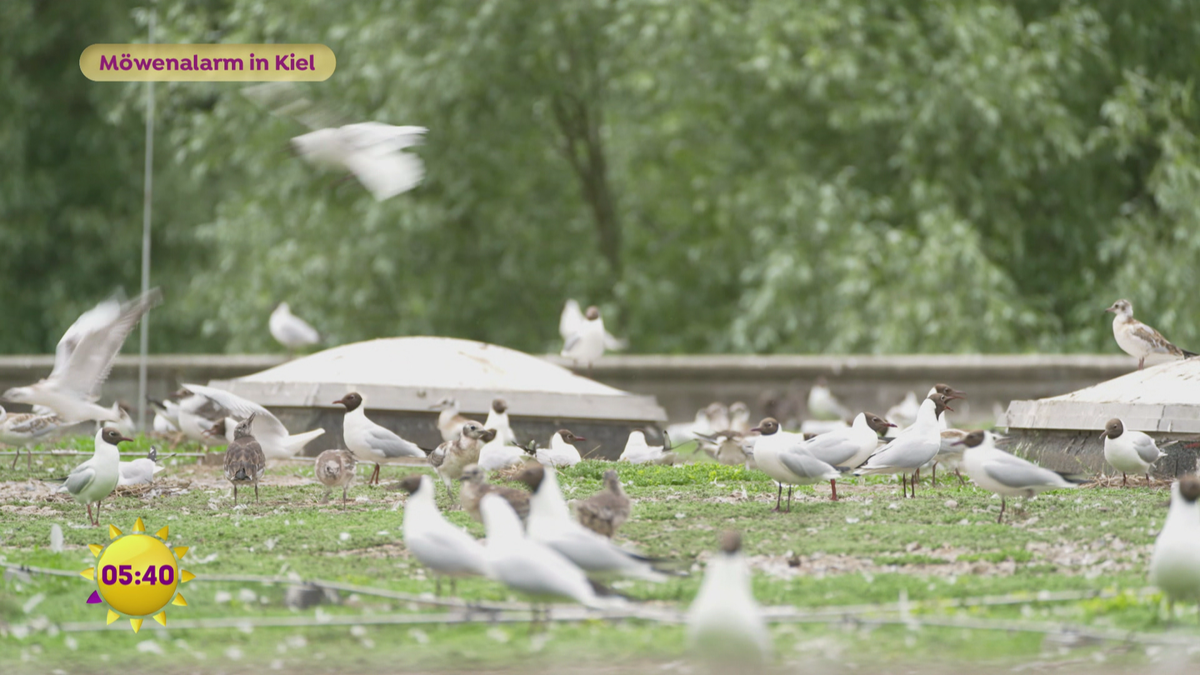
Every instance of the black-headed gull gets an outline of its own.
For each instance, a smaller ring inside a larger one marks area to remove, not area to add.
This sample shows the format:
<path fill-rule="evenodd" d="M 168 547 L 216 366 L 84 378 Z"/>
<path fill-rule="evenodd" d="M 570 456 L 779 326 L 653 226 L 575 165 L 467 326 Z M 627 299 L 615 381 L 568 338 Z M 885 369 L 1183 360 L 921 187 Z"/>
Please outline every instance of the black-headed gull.
<path fill-rule="evenodd" d="M 275 415 L 261 405 L 225 390 L 213 387 L 194 384 L 184 384 L 183 388 L 201 399 L 206 399 L 211 405 L 223 410 L 225 415 L 236 421 L 244 420 L 254 415 L 252 434 L 259 444 L 266 459 L 276 462 L 294 457 L 311 441 L 324 434 L 324 429 L 320 428 L 296 434 L 290 434 L 287 429 Z M 226 420 L 225 433 L 230 433 L 230 429 L 238 426 Z M 191 398 L 184 404 L 180 404 L 185 408 L 193 404 Z"/>
<path fill-rule="evenodd" d="M 560 317 L 559 329 L 561 338 L 565 342 L 578 332 L 580 328 L 587 320 L 577 301 L 569 298 L 564 304 Z M 604 336 L 605 348 L 609 351 L 620 351 L 628 348 L 628 342 L 623 339 L 617 338 L 606 330 Z"/>
<path fill-rule="evenodd" d="M 794 486 L 809 485 L 828 480 L 833 481 L 841 475 L 837 468 L 815 457 L 803 448 L 804 439 L 802 435 L 781 431 L 778 421 L 773 418 L 764 418 L 755 429 L 761 434 L 754 447 L 753 454 L 758 470 L 765 473 L 780 485 L 775 511 L 781 511 L 782 486 L 789 486 L 787 508 L 789 513 Z"/>
<path fill-rule="evenodd" d="M 355 477 L 356 459 L 353 453 L 347 450 L 334 449 L 324 451 L 317 456 L 314 466 L 314 474 L 318 481 L 327 488 L 325 497 L 327 501 L 333 488 L 341 487 L 343 491 L 342 505 L 344 509 L 347 499 L 347 492 Z"/>
<path fill-rule="evenodd" d="M 1113 418 L 1106 423 L 1105 430 L 1101 435 L 1104 440 L 1104 455 L 1106 460 L 1113 468 L 1122 473 L 1123 480 L 1122 485 L 1127 486 L 1127 473 L 1146 475 L 1148 482 L 1150 479 L 1149 472 L 1154 463 L 1166 455 L 1158 447 L 1152 438 L 1143 432 L 1125 429 L 1124 423 L 1119 418 Z"/>
<path fill-rule="evenodd" d="M 517 445 L 516 437 L 509 422 L 507 402 L 501 398 L 497 398 L 492 401 L 490 409 L 483 428 L 496 430 L 496 439 L 507 445 Z"/>
<path fill-rule="evenodd" d="M 428 475 L 412 474 L 399 481 L 400 487 L 410 495 L 404 503 L 403 524 L 403 535 L 405 546 L 420 563 L 432 572 L 437 579 L 437 591 L 440 595 L 442 577 L 453 579 L 466 576 L 489 576 L 484 547 L 465 531 L 447 521 L 437 508 L 435 498 L 435 485 Z"/>
<path fill-rule="evenodd" d="M 90 525 L 99 526 L 100 502 L 114 491 L 120 479 L 120 457 L 118 444 L 122 442 L 130 442 L 134 439 L 124 437 L 116 428 L 106 427 L 96 433 L 94 441 L 94 453 L 92 457 L 74 468 L 58 491 L 68 493 L 74 501 L 87 506 Z M 91 507 L 93 503 L 97 506 L 94 517 Z"/>
<path fill-rule="evenodd" d="M 415 444 L 402 438 L 397 434 L 367 418 L 365 414 L 365 398 L 357 392 L 352 392 L 332 403 L 342 405 L 347 409 L 343 421 L 343 439 L 347 448 L 361 461 L 374 463 L 374 469 L 367 483 L 378 483 L 381 464 L 400 461 L 404 458 L 425 458 L 425 452 Z"/>
<path fill-rule="evenodd" d="M 138 458 L 131 461 L 121 461 L 119 467 L 120 476 L 118 486 L 126 486 L 146 484 L 152 484 L 155 474 L 165 469 L 157 463 L 157 451 L 156 447 L 151 447 L 146 457 Z"/>
<path fill-rule="evenodd" d="M 1189 474 L 1172 485 L 1170 508 L 1165 522 L 1156 540 L 1150 563 L 1150 581 L 1165 593 L 1172 615 L 1175 601 L 1179 600 L 1200 602 L 1200 502 L 1200 477 Z"/>
<path fill-rule="evenodd" d="M 814 437 L 803 442 L 800 447 L 818 459 L 836 468 L 853 469 L 862 464 L 878 447 L 879 436 L 895 425 L 872 413 L 864 412 L 857 415 L 850 427 L 835 430 Z M 836 479 L 831 479 L 832 500 L 837 501 Z"/>
<path fill-rule="evenodd" d="M 478 464 L 481 468 L 487 471 L 499 471 L 524 464 L 527 453 L 526 448 L 522 446 L 505 444 L 498 434 L 480 449 Z M 489 432 L 495 429 L 488 427 Z"/>
<path fill-rule="evenodd" d="M 495 431 L 485 429 L 477 422 L 472 421 L 463 425 L 459 436 L 438 446 L 428 457 L 428 462 L 432 465 L 446 487 L 448 493 L 453 495 L 452 482 L 461 479 L 464 470 L 468 465 L 477 464 L 482 447 L 495 438 Z"/>
<path fill-rule="evenodd" d="M 575 513 L 580 523 L 589 529 L 610 539 L 631 514 L 632 502 L 623 489 L 617 471 L 609 469 L 603 475 L 603 489 L 592 496 L 575 504 Z"/>
<path fill-rule="evenodd" d="M 248 483 L 253 485 L 257 502 L 259 498 L 258 484 L 266 468 L 266 458 L 261 446 L 253 435 L 252 426 L 258 413 L 251 413 L 249 417 L 235 427 L 234 440 L 226 449 L 223 468 L 226 479 L 232 483 L 234 504 L 237 505 L 237 493 L 238 485 Z"/>
<path fill-rule="evenodd" d="M 321 337 L 319 332 L 308 323 L 292 313 L 287 302 L 281 302 L 270 315 L 269 322 L 269 330 L 274 339 L 286 348 L 291 353 L 309 346 L 319 344 Z"/>
<path fill-rule="evenodd" d="M 32 385 L 8 389 L 0 398 L 12 402 L 46 407 L 53 410 L 67 424 L 92 420 L 119 422 L 119 409 L 96 405 L 100 389 L 110 373 L 114 361 L 128 335 L 147 312 L 161 301 L 159 289 L 153 289 L 133 300 L 123 303 L 114 298 L 108 299 L 80 316 L 57 344 L 54 368 L 49 376 Z"/>
<path fill-rule="evenodd" d="M 377 201 L 383 201 L 411 190 L 420 184 L 425 174 L 424 164 L 420 157 L 404 150 L 421 144 L 428 129 L 417 126 L 397 126 L 375 122 L 364 122 L 337 127 L 320 129 L 292 138 L 292 143 L 301 156 L 313 164 L 337 167 L 350 171 L 371 193 Z"/>
<path fill-rule="evenodd" d="M 538 462 L 544 465 L 559 467 L 564 466 L 573 466 L 581 461 L 581 456 L 578 450 L 572 443 L 587 440 L 585 437 L 577 436 L 567 429 L 560 429 L 551 436 L 549 448 L 537 447 L 536 452 L 536 458 Z"/>
<path fill-rule="evenodd" d="M 595 306 L 589 306 L 584 315 L 584 320 L 569 337 L 564 340 L 564 346 L 561 352 L 561 356 L 572 359 L 576 366 L 582 364 L 587 366 L 590 374 L 592 366 L 604 353 L 606 349 L 606 332 L 599 308 Z"/>
<path fill-rule="evenodd" d="M 1148 358 L 1160 362 L 1193 357 L 1198 354 L 1181 349 L 1169 341 L 1153 328 L 1133 318 L 1133 308 L 1130 300 L 1120 299 L 1104 311 L 1116 314 L 1113 321 L 1113 333 L 1119 347 L 1128 354 L 1138 359 L 1138 369 L 1142 370 Z"/>
<path fill-rule="evenodd" d="M 665 445 L 661 446 L 649 446 L 646 440 L 644 432 L 640 430 L 632 430 L 628 436 L 626 445 L 618 461 L 623 461 L 635 464 L 673 464 L 677 458 L 674 452 L 672 452 L 669 443 L 669 436 L 664 432 Z"/>
<path fill-rule="evenodd" d="M 454 397 L 444 397 L 430 407 L 430 410 L 439 411 L 437 426 L 444 442 L 452 441 L 458 436 L 462 426 L 473 420 L 460 414 L 459 404 Z"/>
<path fill-rule="evenodd" d="M 751 573 L 741 552 L 741 533 L 734 531 L 727 531 L 721 534 L 721 550 L 708 561 L 700 588 L 687 613 L 687 634 L 691 649 L 703 658 L 743 669 L 748 664 L 760 664 L 770 659 L 772 648 L 772 639 L 751 588 Z"/>
<path fill-rule="evenodd" d="M 46 438 L 66 425 L 63 420 L 53 413 L 41 415 L 33 413 L 9 413 L 0 405 L 0 443 L 14 447 L 16 452 L 10 468 L 14 468 L 20 455 L 20 449 L 37 441 Z M 32 470 L 31 460 L 32 454 L 27 451 L 27 469 Z"/>
<path fill-rule="evenodd" d="M 1008 496 L 1029 498 L 1049 490 L 1077 488 L 1078 484 L 1062 474 L 1039 466 L 995 447 L 995 437 L 990 431 L 971 431 L 960 443 L 965 447 L 962 464 L 963 468 L 976 485 L 1002 497 L 1002 505 L 997 522 L 1002 522 Z"/>
<path fill-rule="evenodd" d="M 942 407 L 948 408 L 948 400 L 944 394 L 936 394 L 924 401 L 919 408 L 914 424 L 886 445 L 880 448 L 868 458 L 866 462 L 853 473 L 857 476 L 883 474 L 900 474 L 902 478 L 902 488 L 905 497 L 909 496 L 907 488 L 907 479 L 936 456 L 941 444 L 940 430 L 937 417 Z M 912 494 L 915 498 L 915 480 Z"/>
<path fill-rule="evenodd" d="M 477 464 L 469 464 L 463 470 L 460 479 L 460 485 L 459 499 L 463 508 L 474 520 L 482 522 L 482 518 L 479 508 L 480 501 L 484 495 L 493 493 L 498 494 L 508 502 L 523 520 L 527 517 L 529 510 L 530 492 L 504 486 L 490 484 L 486 482 L 483 469 Z"/>

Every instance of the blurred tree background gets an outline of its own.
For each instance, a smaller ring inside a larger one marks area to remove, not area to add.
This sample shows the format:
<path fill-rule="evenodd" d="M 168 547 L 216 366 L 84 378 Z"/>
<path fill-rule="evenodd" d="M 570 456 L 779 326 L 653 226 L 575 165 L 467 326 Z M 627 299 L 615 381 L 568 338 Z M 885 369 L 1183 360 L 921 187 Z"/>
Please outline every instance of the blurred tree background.
<path fill-rule="evenodd" d="M 239 84 L 158 83 L 153 276 L 167 300 L 154 315 L 154 351 L 277 351 L 265 327 L 270 310 L 283 299 L 336 342 L 407 334 L 439 334 L 486 340 L 529 351 L 557 350 L 557 314 L 567 296 L 602 305 L 608 326 L 640 352 L 1116 352 L 1104 308 L 1119 296 L 1131 298 L 1139 316 L 1192 350 L 1200 344 L 1200 117 L 1193 78 L 1200 39 L 1200 5 L 1180 0 L 1057 2 L 826 0 L 560 0 L 554 3 L 459 0 L 330 1 L 161 0 L 158 42 L 320 42 L 333 48 L 339 65 L 330 81 L 302 85 L 310 97 L 352 119 L 427 126 L 427 180 L 414 192 L 377 204 L 359 184 L 309 166 L 286 153 L 287 140 L 305 130 L 244 98 Z M 10 0 L 0 7 L 0 152 L 6 160 L 0 192 L 0 297 L 9 318 L 0 340 L 4 352 L 47 352 L 76 314 L 119 286 L 136 290 L 139 275 L 144 85 L 90 83 L 78 72 L 79 53 L 89 44 L 145 41 L 146 10 L 124 2 Z"/>

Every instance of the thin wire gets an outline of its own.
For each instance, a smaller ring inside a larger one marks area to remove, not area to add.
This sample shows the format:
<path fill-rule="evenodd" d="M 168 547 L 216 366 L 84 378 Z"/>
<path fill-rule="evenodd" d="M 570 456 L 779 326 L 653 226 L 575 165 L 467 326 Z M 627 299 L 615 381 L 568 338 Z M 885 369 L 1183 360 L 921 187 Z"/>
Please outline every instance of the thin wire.
<path fill-rule="evenodd" d="M 146 140 L 144 178 L 144 200 L 142 242 L 141 291 L 143 298 L 150 290 L 151 230 L 152 184 L 155 101 L 153 93 L 154 82 L 149 80 L 146 84 Z M 138 412 L 137 423 L 139 429 L 146 430 L 146 418 L 150 311 L 147 311 L 141 319 L 139 341 L 140 346 L 138 374 Z M 152 7 L 149 20 L 148 44 L 153 44 L 156 18 L 156 10 Z"/>

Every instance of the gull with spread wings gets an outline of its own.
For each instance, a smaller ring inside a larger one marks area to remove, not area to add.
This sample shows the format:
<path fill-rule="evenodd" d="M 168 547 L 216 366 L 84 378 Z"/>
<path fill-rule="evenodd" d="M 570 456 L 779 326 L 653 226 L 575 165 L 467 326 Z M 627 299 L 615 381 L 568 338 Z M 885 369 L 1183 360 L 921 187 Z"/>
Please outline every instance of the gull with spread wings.
<path fill-rule="evenodd" d="M 282 460 L 294 457 L 307 443 L 324 434 L 324 429 L 320 428 L 297 434 L 290 434 L 287 429 L 275 415 L 259 404 L 222 389 L 194 384 L 184 384 L 183 388 L 194 396 L 183 399 L 180 404 L 182 409 L 186 410 L 193 406 L 199 407 L 210 403 L 220 407 L 226 412 L 225 416 L 244 421 L 254 415 L 253 425 L 250 433 L 259 444 L 267 460 Z"/>

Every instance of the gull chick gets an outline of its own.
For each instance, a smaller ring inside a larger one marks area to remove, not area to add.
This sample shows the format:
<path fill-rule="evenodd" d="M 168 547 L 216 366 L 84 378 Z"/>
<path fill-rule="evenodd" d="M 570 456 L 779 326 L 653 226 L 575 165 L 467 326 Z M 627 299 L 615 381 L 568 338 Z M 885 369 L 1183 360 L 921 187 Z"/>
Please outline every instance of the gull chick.
<path fill-rule="evenodd" d="M 440 411 L 437 423 L 438 428 L 444 442 L 453 441 L 459 434 L 462 426 L 472 421 L 468 418 L 460 414 L 459 404 L 454 397 L 445 397 L 430 407 L 430 410 Z"/>
<path fill-rule="evenodd" d="M 530 505 L 530 493 L 525 491 L 503 486 L 493 485 L 486 482 L 483 470 L 476 464 L 470 464 L 464 468 L 460 480 L 461 484 L 459 498 L 464 510 L 476 521 L 482 522 L 482 517 L 478 505 L 485 494 L 498 494 L 507 501 L 522 520 L 528 516 Z"/>
<path fill-rule="evenodd" d="M 721 550 L 708 561 L 703 581 L 695 599 L 687 612 L 687 635 L 691 649 L 703 658 L 744 668 L 749 663 L 762 663 L 769 659 L 772 651 L 772 640 L 751 587 L 751 574 L 741 552 L 742 538 L 739 532 L 727 531 L 721 534 Z"/>
<path fill-rule="evenodd" d="M 624 491 L 616 470 L 605 470 L 603 477 L 603 488 L 594 495 L 575 504 L 575 511 L 578 521 L 585 527 L 610 539 L 631 514 L 632 502 Z"/>
<path fill-rule="evenodd" d="M 1200 601 L 1200 505 L 1197 501 L 1200 497 L 1200 477 L 1188 475 L 1173 484 L 1170 508 L 1166 520 L 1156 540 L 1150 564 L 1150 581 L 1162 590 L 1167 597 L 1172 615 L 1175 600 Z"/>
<path fill-rule="evenodd" d="M 455 578 L 466 576 L 488 576 L 489 572 L 485 558 L 485 548 L 466 532 L 447 521 L 438 510 L 435 499 L 435 485 L 428 475 L 412 474 L 400 480 L 400 487 L 410 495 L 404 504 L 403 525 L 403 534 L 405 546 L 419 562 L 433 573 L 437 579 L 437 591 L 440 595 L 441 577 Z"/>
<path fill-rule="evenodd" d="M 54 411 L 67 424 L 96 420 L 117 422 L 121 419 L 117 409 L 96 405 L 100 389 L 110 373 L 114 361 L 126 338 L 144 315 L 161 300 L 161 293 L 155 288 L 132 301 L 123 303 L 114 298 L 104 301 L 78 318 L 67 331 L 57 345 L 54 366 L 49 376 L 32 385 L 8 389 L 0 398 L 12 402 L 46 407 Z"/>
<path fill-rule="evenodd" d="M 149 484 L 153 482 L 154 475 L 165 468 L 157 464 L 157 451 L 156 447 L 151 447 L 146 457 L 136 459 L 128 462 L 124 461 L 120 462 L 119 469 L 120 476 L 118 486 L 127 486 L 145 484 Z"/>
<path fill-rule="evenodd" d="M 129 442 L 133 440 L 125 437 L 114 427 L 105 427 L 97 432 L 94 441 L 94 453 L 92 458 L 75 467 L 70 473 L 59 492 L 67 492 L 76 502 L 87 506 L 89 521 L 94 527 L 99 525 L 100 502 L 114 491 L 120 479 L 120 458 L 118 444 L 122 442 Z M 93 503 L 97 504 L 94 518 L 91 507 Z"/>
<path fill-rule="evenodd" d="M 477 422 L 472 421 L 464 424 L 458 437 L 440 445 L 429 456 L 428 461 L 434 468 L 446 487 L 448 493 L 452 493 L 451 486 L 452 481 L 460 479 L 466 466 L 478 463 L 481 449 L 484 445 L 495 437 L 495 431 L 486 430 Z"/>
<path fill-rule="evenodd" d="M 234 434 L 234 440 L 226 449 L 224 460 L 224 476 L 233 484 L 233 494 L 235 505 L 237 504 L 237 491 L 239 483 L 252 483 L 255 491 L 256 503 L 259 499 L 258 484 L 266 468 L 266 458 L 259 443 L 252 434 L 252 425 L 257 414 L 252 413 L 248 418 L 237 425 Z"/>
<path fill-rule="evenodd" d="M 1113 321 L 1113 333 L 1119 347 L 1128 354 L 1138 359 L 1138 369 L 1142 370 L 1147 359 L 1152 357 L 1156 361 L 1176 360 L 1196 356 L 1195 353 L 1183 350 L 1171 343 L 1156 330 L 1133 318 L 1133 308 L 1130 300 L 1120 299 L 1104 311 L 1116 314 Z"/>
<path fill-rule="evenodd" d="M 1002 497 L 1002 505 L 997 522 L 1002 522 L 1008 496 L 1029 498 L 1047 490 L 1075 488 L 1079 485 L 1060 473 L 1039 466 L 995 447 L 995 437 L 990 431 L 971 431 L 963 440 L 957 442 L 966 447 L 961 465 L 976 485 Z"/>
<path fill-rule="evenodd" d="M 20 448 L 34 443 L 41 439 L 46 438 L 66 425 L 63 420 L 55 414 L 46 414 L 24 413 L 10 414 L 0 405 L 0 443 L 14 447 L 16 452 L 10 468 L 14 468 L 20 455 Z M 27 451 L 27 469 L 32 470 L 31 459 L 33 455 Z"/>
<path fill-rule="evenodd" d="M 345 406 L 346 412 L 343 421 L 343 439 L 347 448 L 361 461 L 368 461 L 374 463 L 374 470 L 367 483 L 378 483 L 381 463 L 395 463 L 407 457 L 424 458 L 426 453 L 415 444 L 402 438 L 395 433 L 368 419 L 365 414 L 365 398 L 357 392 L 351 392 L 332 404 Z"/>
<path fill-rule="evenodd" d="M 1150 436 L 1142 432 L 1125 429 L 1123 422 L 1116 417 L 1106 422 L 1105 431 L 1100 435 L 1104 440 L 1104 455 L 1106 460 L 1113 468 L 1122 473 L 1123 480 L 1122 485 L 1127 487 L 1127 473 L 1144 474 L 1149 482 L 1149 471 L 1153 464 L 1166 455 L 1158 447 Z"/>
<path fill-rule="evenodd" d="M 560 429 L 551 437 L 549 448 L 536 448 L 536 458 L 538 462 L 544 465 L 559 467 L 565 466 L 569 467 L 578 464 L 582 459 L 579 452 L 571 443 L 587 440 L 586 438 L 577 436 L 567 429 Z"/>
<path fill-rule="evenodd" d="M 319 343 L 321 338 L 319 332 L 305 321 L 291 312 L 288 302 L 281 302 L 270 315 L 269 322 L 269 330 L 274 339 L 286 348 L 290 354 L 300 349 Z"/>
<path fill-rule="evenodd" d="M 292 145 L 303 158 L 313 164 L 338 167 L 350 171 L 372 194 L 377 201 L 383 201 L 413 189 L 422 181 L 425 171 L 421 157 L 403 150 L 421 144 L 427 128 L 412 126 L 396 126 L 374 122 L 366 122 L 337 127 L 319 129 L 291 139 Z"/>
<path fill-rule="evenodd" d="M 344 509 L 347 499 L 347 492 L 355 477 L 356 461 L 354 454 L 347 450 L 331 449 L 322 452 L 315 460 L 314 473 L 318 481 L 327 488 L 326 495 L 327 501 L 333 488 L 340 486 L 343 490 L 342 504 Z"/>

